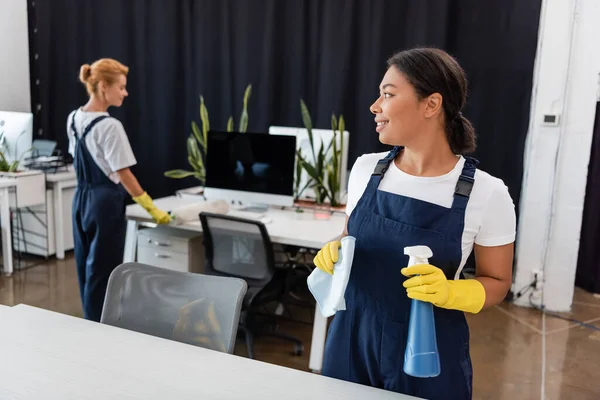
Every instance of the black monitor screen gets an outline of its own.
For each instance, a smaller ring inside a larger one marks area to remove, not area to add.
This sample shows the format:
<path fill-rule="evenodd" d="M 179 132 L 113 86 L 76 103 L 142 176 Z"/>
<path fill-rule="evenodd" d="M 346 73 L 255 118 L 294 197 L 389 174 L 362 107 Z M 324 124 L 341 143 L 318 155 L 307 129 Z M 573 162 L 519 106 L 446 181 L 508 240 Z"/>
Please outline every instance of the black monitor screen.
<path fill-rule="evenodd" d="M 216 132 L 211 130 L 208 134 L 206 164 L 206 187 L 293 196 L 293 192 L 296 140 L 295 136 L 264 134 L 260 133 Z"/>

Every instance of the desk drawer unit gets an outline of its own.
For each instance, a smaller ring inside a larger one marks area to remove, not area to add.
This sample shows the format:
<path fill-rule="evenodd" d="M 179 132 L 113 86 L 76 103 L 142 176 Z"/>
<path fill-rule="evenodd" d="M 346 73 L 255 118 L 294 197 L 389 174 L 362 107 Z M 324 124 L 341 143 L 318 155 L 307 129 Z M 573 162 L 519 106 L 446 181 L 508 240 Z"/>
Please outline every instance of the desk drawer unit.
<path fill-rule="evenodd" d="M 204 246 L 202 240 L 202 233 L 187 231 L 159 226 L 155 228 L 145 229 L 138 231 L 137 245 L 137 258 L 138 262 L 163 268 L 180 271 L 202 273 L 204 270 Z"/>

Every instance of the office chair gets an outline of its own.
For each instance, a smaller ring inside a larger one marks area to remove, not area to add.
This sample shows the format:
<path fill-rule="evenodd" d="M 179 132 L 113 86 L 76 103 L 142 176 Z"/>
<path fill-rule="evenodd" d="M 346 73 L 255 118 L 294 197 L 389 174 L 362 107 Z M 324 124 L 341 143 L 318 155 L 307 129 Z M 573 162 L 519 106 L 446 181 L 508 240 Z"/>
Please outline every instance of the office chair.
<path fill-rule="evenodd" d="M 234 350 L 242 304 L 247 288 L 245 280 L 229 277 L 223 277 L 176 271 L 133 262 L 119 265 L 110 275 L 101 318 L 101 323 L 184 343 L 232 354 Z"/>
<path fill-rule="evenodd" d="M 243 303 L 240 321 L 240 329 L 244 332 L 249 358 L 254 358 L 253 340 L 255 336 L 261 335 L 275 337 L 293 342 L 295 346 L 294 355 L 301 355 L 304 350 L 302 342 L 293 336 L 278 332 L 274 329 L 269 330 L 259 329 L 256 325 L 257 307 L 282 298 L 285 289 L 285 285 L 277 271 L 274 260 L 273 246 L 267 231 L 263 223 L 257 220 L 246 219 L 220 214 L 201 212 L 199 215 L 204 235 L 205 257 L 205 273 L 220 276 L 229 276 L 243 279 L 249 284 Z M 271 318 L 276 318 L 274 313 Z"/>

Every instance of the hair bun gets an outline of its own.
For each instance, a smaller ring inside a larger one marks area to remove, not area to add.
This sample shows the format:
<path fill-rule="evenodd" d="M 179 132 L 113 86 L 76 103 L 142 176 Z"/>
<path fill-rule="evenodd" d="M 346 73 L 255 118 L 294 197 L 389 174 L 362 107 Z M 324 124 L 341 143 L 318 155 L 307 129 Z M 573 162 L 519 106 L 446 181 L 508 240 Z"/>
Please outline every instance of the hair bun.
<path fill-rule="evenodd" d="M 90 77 L 91 75 L 91 67 L 89 64 L 85 64 L 81 66 L 80 71 L 80 78 L 81 82 L 86 83 Z"/>

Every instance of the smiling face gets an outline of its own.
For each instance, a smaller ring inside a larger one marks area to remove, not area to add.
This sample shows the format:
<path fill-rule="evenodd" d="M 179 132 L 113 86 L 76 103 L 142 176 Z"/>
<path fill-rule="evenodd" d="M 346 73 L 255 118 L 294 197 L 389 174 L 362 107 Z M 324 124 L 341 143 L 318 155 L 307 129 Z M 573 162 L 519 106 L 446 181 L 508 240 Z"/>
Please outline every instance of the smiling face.
<path fill-rule="evenodd" d="M 379 139 L 383 144 L 398 146 L 405 146 L 410 144 L 412 138 L 420 132 L 420 128 L 426 119 L 427 109 L 427 101 L 420 100 L 414 88 L 397 68 L 392 65 L 387 71 L 380 84 L 380 95 L 370 108 L 371 112 L 375 115 L 376 130 L 379 134 Z"/>

